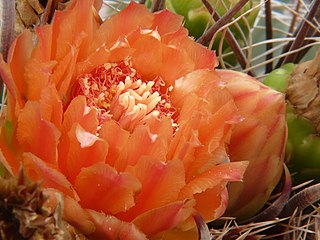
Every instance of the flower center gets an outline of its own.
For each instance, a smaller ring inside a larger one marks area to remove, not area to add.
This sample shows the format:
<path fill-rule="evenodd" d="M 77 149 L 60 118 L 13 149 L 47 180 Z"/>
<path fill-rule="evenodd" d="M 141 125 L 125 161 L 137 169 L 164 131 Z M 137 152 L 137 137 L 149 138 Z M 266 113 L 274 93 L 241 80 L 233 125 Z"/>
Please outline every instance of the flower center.
<path fill-rule="evenodd" d="M 163 80 L 158 77 L 151 81 L 144 82 L 133 67 L 130 59 L 125 60 L 117 63 L 106 63 L 94 69 L 91 73 L 78 76 L 74 90 L 72 95 L 83 95 L 86 97 L 88 106 L 96 109 L 100 126 L 105 121 L 111 119 L 115 120 L 125 129 L 131 131 L 138 124 L 143 124 L 148 118 L 165 116 L 171 118 L 175 111 L 174 107 L 171 104 L 169 94 L 173 87 L 165 88 Z M 161 89 L 166 89 L 166 93 L 162 93 Z"/>

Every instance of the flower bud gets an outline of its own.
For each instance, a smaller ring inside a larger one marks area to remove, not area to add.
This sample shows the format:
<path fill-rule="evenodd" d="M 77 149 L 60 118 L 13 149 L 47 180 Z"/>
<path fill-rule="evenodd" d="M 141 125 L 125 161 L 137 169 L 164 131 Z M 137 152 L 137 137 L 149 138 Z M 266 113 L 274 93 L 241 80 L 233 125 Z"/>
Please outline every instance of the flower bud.
<path fill-rule="evenodd" d="M 236 105 L 239 109 L 240 114 L 243 118 L 242 122 L 236 125 L 231 136 L 229 151 L 230 158 L 232 162 L 243 161 L 249 161 L 249 165 L 245 173 L 244 178 L 242 183 L 232 183 L 229 187 L 230 200 L 227 215 L 236 216 L 240 219 L 244 219 L 254 215 L 263 207 L 280 178 L 283 167 L 284 151 L 287 134 L 285 106 L 284 95 L 264 85 L 248 75 L 242 73 L 224 70 L 221 70 L 217 72 L 222 79 L 227 82 L 227 87 L 234 97 Z"/>

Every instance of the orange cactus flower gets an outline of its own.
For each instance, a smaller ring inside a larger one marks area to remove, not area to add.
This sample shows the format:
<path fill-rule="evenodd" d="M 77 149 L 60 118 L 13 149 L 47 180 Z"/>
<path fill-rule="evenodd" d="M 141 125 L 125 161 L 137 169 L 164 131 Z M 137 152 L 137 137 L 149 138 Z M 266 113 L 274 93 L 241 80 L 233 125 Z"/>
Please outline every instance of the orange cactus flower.
<path fill-rule="evenodd" d="M 0 61 L 0 73 L 8 89 L 8 99 L 4 117 L 1 121 L 0 159 L 10 173 L 17 174 L 21 163 L 32 180 L 42 180 L 51 198 L 49 204 L 55 206 L 57 200 L 54 192 L 58 191 L 64 195 L 64 218 L 92 239 L 144 239 L 148 238 L 183 239 L 186 233 L 192 239 L 196 238 L 195 224 L 192 216 L 197 211 L 207 223 L 219 217 L 224 213 L 228 203 L 227 183 L 241 181 L 249 160 L 230 162 L 228 146 L 234 130 L 243 118 L 239 101 L 235 101 L 235 92 L 228 89 L 226 81 L 214 70 L 217 65 L 215 53 L 194 42 L 182 26 L 182 18 L 166 10 L 154 14 L 149 12 L 145 6 L 131 2 L 124 10 L 102 23 L 97 21 L 92 11 L 94 0 L 73 0 L 65 11 L 56 11 L 52 24 L 35 28 L 36 36 L 27 30 L 15 40 L 10 49 L 7 62 Z"/>

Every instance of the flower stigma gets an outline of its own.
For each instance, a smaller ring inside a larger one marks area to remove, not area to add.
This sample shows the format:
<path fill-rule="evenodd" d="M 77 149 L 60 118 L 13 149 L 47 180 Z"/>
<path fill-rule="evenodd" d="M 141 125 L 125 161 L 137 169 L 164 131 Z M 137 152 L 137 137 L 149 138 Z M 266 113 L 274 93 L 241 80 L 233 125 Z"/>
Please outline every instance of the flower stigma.
<path fill-rule="evenodd" d="M 143 124 L 152 117 L 159 118 L 164 116 L 170 118 L 174 129 L 178 126 L 172 118 L 176 110 L 172 105 L 170 99 L 170 93 L 174 88 L 171 86 L 165 89 L 165 83 L 159 76 L 150 81 L 143 81 L 141 77 L 133 67 L 130 59 L 126 59 L 116 63 L 106 63 L 97 67 L 89 73 L 83 74 L 77 77 L 73 92 L 73 96 L 81 95 L 85 96 L 89 107 L 96 109 L 100 127 L 105 121 L 113 119 L 119 123 L 121 127 L 131 132 L 137 124 Z"/>

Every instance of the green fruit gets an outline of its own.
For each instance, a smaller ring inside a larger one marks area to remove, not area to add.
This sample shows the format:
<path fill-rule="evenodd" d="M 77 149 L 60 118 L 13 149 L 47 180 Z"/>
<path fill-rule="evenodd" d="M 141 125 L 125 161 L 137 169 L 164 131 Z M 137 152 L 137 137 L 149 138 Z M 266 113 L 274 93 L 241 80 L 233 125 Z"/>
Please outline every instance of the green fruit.
<path fill-rule="evenodd" d="M 264 83 L 265 85 L 269 86 L 278 91 L 284 93 L 288 85 L 288 80 L 290 76 L 294 69 L 295 65 L 291 63 L 285 65 L 280 68 L 273 71 L 265 78 Z"/>
<path fill-rule="evenodd" d="M 286 147 L 286 153 L 287 157 L 290 157 L 290 163 L 289 165 L 291 172 L 296 172 L 293 178 L 296 183 L 300 183 L 309 180 L 314 179 L 320 182 L 320 138 L 315 127 L 312 122 L 305 118 L 296 114 L 294 109 L 289 102 L 287 105 L 287 115 L 288 137 Z M 280 68 L 273 71 L 266 77 L 263 83 L 266 85 L 271 87 L 276 90 L 285 93 L 287 88 L 290 76 L 295 69 L 296 65 L 290 63 L 285 65 Z"/>

